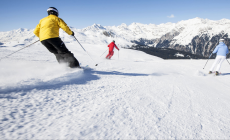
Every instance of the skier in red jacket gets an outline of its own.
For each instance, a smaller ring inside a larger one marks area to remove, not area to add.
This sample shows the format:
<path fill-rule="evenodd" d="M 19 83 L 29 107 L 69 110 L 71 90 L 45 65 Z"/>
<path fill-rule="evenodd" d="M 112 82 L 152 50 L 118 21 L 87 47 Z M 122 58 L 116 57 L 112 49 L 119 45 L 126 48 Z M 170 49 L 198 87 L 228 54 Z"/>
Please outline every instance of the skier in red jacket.
<path fill-rule="evenodd" d="M 106 55 L 106 59 L 111 59 L 112 55 L 113 57 L 114 51 L 113 52 L 114 48 L 115 47 L 119 52 L 119 49 L 116 45 L 114 39 L 113 42 L 112 42 L 108 45 L 109 49 L 109 52 L 107 56 Z"/>

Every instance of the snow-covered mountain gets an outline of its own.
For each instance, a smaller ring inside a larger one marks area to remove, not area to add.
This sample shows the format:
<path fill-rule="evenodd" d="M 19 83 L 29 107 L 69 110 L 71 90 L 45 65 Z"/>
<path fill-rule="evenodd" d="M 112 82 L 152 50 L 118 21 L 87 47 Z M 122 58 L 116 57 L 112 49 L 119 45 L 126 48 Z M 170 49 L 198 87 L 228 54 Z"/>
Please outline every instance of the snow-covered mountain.
<path fill-rule="evenodd" d="M 208 56 L 213 49 L 217 45 L 219 38 L 224 37 L 226 40 L 226 44 L 230 46 L 230 38 L 228 38 L 228 33 L 230 33 L 230 19 L 224 19 L 217 21 L 207 19 L 195 18 L 193 19 L 186 20 L 176 23 L 166 23 L 157 25 L 153 24 L 149 24 L 133 23 L 130 25 L 122 24 L 119 26 L 104 26 L 97 24 L 87 27 L 83 29 L 78 29 L 71 27 L 79 41 L 86 44 L 107 44 L 116 39 L 116 43 L 121 47 L 128 48 L 137 45 L 142 45 L 151 47 L 164 48 L 170 48 L 182 51 L 184 51 L 203 56 Z M 25 44 L 25 42 L 32 42 L 38 39 L 33 33 L 33 29 L 19 29 L 15 30 L 6 32 L 0 32 L 0 41 L 1 45 L 5 44 L 5 46 L 10 45 L 9 43 L 14 44 L 18 43 Z M 60 37 L 66 42 L 70 42 L 75 39 L 72 38 L 61 30 L 60 31 Z"/>

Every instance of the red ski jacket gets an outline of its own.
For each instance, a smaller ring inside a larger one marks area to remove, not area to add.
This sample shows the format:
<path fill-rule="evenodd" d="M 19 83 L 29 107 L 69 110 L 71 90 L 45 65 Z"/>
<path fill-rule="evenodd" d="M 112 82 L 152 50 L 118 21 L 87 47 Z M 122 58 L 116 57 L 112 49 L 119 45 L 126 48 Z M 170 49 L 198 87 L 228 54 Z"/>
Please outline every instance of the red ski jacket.
<path fill-rule="evenodd" d="M 113 51 L 114 50 L 114 46 L 118 51 L 119 49 L 114 42 L 112 42 L 107 46 L 109 47 L 109 51 Z"/>

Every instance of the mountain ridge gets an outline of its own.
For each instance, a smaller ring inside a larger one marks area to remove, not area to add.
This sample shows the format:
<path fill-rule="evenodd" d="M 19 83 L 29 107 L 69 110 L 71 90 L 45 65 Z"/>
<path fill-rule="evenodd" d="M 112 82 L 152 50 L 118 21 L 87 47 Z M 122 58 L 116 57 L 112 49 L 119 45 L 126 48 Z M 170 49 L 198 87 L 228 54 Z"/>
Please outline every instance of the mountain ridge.
<path fill-rule="evenodd" d="M 157 25 L 153 24 L 146 24 L 138 23 L 134 22 L 129 25 L 123 23 L 118 26 L 103 26 L 99 24 L 94 24 L 85 28 L 81 29 L 77 29 L 73 27 L 69 27 L 75 32 L 75 36 L 79 39 L 81 43 L 90 44 L 109 44 L 112 40 L 116 40 L 116 44 L 120 47 L 126 48 L 130 48 L 136 45 L 145 45 L 150 47 L 161 48 L 168 48 L 177 50 L 184 51 L 203 56 L 207 57 L 213 49 L 218 42 L 218 39 L 225 37 L 227 43 L 225 43 L 230 45 L 228 35 L 230 32 L 230 20 L 228 19 L 215 20 L 204 19 L 197 17 L 192 19 L 184 20 L 174 23 L 168 22 Z M 33 29 L 20 28 L 20 29 L 4 32 L 0 32 L 0 42 L 7 46 L 9 42 L 15 41 L 16 42 L 26 44 L 23 42 L 30 42 L 34 41 L 38 39 L 33 33 Z M 75 40 L 68 35 L 62 30 L 60 30 L 60 36 L 65 42 L 70 42 Z M 147 41 L 143 44 L 143 40 Z M 201 50 L 203 51 L 196 51 Z"/>

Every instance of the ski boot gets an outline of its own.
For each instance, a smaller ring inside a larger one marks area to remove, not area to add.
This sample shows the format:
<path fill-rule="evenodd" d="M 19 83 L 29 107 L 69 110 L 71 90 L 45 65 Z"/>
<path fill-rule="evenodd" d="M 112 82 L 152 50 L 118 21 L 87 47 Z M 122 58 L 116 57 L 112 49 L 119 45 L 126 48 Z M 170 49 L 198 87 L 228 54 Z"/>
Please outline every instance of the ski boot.
<path fill-rule="evenodd" d="M 217 70 L 215 74 L 217 77 L 219 74 L 219 72 Z"/>
<path fill-rule="evenodd" d="M 212 71 L 209 71 L 209 74 L 212 74 Z"/>

